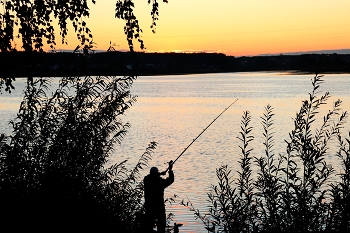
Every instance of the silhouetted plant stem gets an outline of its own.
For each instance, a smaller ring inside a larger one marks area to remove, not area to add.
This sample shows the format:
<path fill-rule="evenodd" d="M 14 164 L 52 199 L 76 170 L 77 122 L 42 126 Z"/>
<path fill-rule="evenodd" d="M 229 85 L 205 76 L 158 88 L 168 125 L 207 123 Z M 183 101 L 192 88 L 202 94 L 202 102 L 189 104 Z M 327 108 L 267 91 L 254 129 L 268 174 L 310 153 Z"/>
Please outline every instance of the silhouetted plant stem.
<path fill-rule="evenodd" d="M 340 113 L 341 100 L 337 100 L 325 116 L 319 127 L 314 127 L 319 112 L 320 106 L 325 104 L 329 98 L 328 92 L 318 98 L 318 90 L 322 81 L 320 76 L 316 74 L 312 81 L 312 90 L 307 100 L 303 101 L 301 107 L 294 120 L 294 128 L 289 135 L 289 140 L 286 140 L 286 152 L 276 157 L 274 152 L 273 111 L 271 106 L 267 104 L 262 118 L 264 155 L 254 157 L 259 170 L 256 179 L 251 178 L 252 169 L 251 158 L 252 149 L 248 145 L 254 138 L 251 134 L 252 129 L 249 125 L 251 119 L 249 112 L 244 112 L 241 122 L 241 128 L 239 135 L 241 157 L 239 161 L 241 169 L 236 180 L 227 166 L 222 166 L 215 171 L 218 181 L 217 185 L 212 185 L 208 193 L 210 203 L 208 221 L 205 225 L 209 232 L 315 232 L 336 231 L 347 232 L 350 228 L 350 140 L 341 138 L 341 130 L 347 117 L 347 112 Z M 341 161 L 344 173 L 340 174 L 341 180 L 331 184 L 329 182 L 335 170 L 325 160 L 325 156 L 331 156 L 329 148 L 333 138 L 338 138 L 340 148 L 337 154 Z"/>
<path fill-rule="evenodd" d="M 255 186 L 258 190 L 257 195 L 262 198 L 261 205 L 260 207 L 263 214 L 260 215 L 261 219 L 260 218 L 261 222 L 266 224 L 263 228 L 267 231 L 279 231 L 282 219 L 280 218 L 281 212 L 280 214 L 281 197 L 282 185 L 279 176 L 280 167 L 283 161 L 283 160 L 280 156 L 276 165 L 273 150 L 274 143 L 273 136 L 274 132 L 273 131 L 273 108 L 269 105 L 265 106 L 265 111 L 263 117 L 261 117 L 262 121 L 264 141 L 263 144 L 265 147 L 265 157 L 256 158 L 256 162 L 260 169 Z"/>
<path fill-rule="evenodd" d="M 332 201 L 330 209 L 330 215 L 329 219 L 328 230 L 339 230 L 343 232 L 346 232 L 350 230 L 350 142 L 349 138 L 344 138 L 338 135 L 338 139 L 340 147 L 337 155 L 340 159 L 342 167 L 342 172 L 339 174 L 340 178 L 340 182 L 335 183 L 331 184 L 331 199 Z M 349 134 L 350 137 L 350 131 Z"/>

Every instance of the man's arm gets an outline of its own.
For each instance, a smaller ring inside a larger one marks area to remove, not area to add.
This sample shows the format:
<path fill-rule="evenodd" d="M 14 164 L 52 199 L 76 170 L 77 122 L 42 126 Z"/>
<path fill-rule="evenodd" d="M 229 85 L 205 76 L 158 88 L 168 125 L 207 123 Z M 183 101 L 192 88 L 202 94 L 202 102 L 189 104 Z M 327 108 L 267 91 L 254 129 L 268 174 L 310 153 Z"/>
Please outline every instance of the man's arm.
<path fill-rule="evenodd" d="M 168 172 L 169 174 L 168 179 L 167 177 L 164 181 L 164 188 L 168 187 L 170 185 L 174 182 L 174 174 L 172 170 L 173 166 L 173 161 L 170 161 L 169 163 Z"/>
<path fill-rule="evenodd" d="M 174 174 L 172 170 L 170 170 L 168 171 L 169 175 L 164 181 L 164 188 L 168 187 L 170 185 L 174 182 Z"/>

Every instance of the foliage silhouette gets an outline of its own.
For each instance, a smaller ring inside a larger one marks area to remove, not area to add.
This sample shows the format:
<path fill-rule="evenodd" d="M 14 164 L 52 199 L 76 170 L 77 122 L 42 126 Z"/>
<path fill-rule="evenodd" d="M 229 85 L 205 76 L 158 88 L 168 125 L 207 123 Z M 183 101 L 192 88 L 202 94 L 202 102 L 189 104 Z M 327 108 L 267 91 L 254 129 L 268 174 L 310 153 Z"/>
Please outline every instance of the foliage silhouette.
<path fill-rule="evenodd" d="M 265 106 L 265 111 L 261 119 L 262 120 L 265 155 L 255 157 L 255 164 L 259 170 L 257 175 L 254 179 L 250 176 L 253 169 L 250 143 L 253 139 L 249 112 L 244 112 L 241 123 L 241 129 L 239 139 L 242 145 L 239 145 L 241 157 L 239 162 L 241 170 L 237 172 L 237 178 L 233 175 L 227 165 L 222 166 L 215 171 L 219 183 L 212 186 L 208 193 L 209 209 L 207 214 L 202 214 L 191 205 L 182 203 L 190 208 L 194 213 L 196 217 L 202 220 L 208 232 L 331 232 L 335 231 L 346 232 L 350 230 L 350 210 L 349 206 L 350 174 L 350 138 L 342 138 L 341 131 L 347 117 L 347 112 L 340 113 L 341 100 L 335 101 L 331 110 L 324 116 L 320 126 L 316 128 L 315 124 L 320 106 L 326 104 L 330 94 L 326 93 L 318 98 L 318 89 L 323 81 L 317 73 L 312 81 L 313 89 L 307 100 L 303 101 L 302 105 L 294 120 L 294 128 L 289 135 L 289 140 L 286 140 L 286 152 L 276 156 L 274 149 L 273 108 L 269 105 Z M 339 156 L 343 171 L 339 175 L 337 181 L 331 182 L 332 178 L 336 178 L 334 168 L 326 162 L 325 156 Z M 334 155 L 328 150 L 335 142 L 339 142 L 339 151 Z"/>
<path fill-rule="evenodd" d="M 129 123 L 124 123 L 119 119 L 124 113 L 135 101 L 135 97 L 129 94 L 134 77 L 89 77 L 68 77 L 61 80 L 57 89 L 51 95 L 47 95 L 51 80 L 45 78 L 29 79 L 19 111 L 17 118 L 12 121 L 13 135 L 7 136 L 1 135 L 0 152 L 0 185 L 1 215 L 4 225 L 13 226 L 19 230 L 27 229 L 40 230 L 49 229 L 53 226 L 57 229 L 84 230 L 119 229 L 123 232 L 137 232 L 140 227 L 140 221 L 137 217 L 143 212 L 143 186 L 139 178 L 139 171 L 145 167 L 156 145 L 155 141 L 151 143 L 134 168 L 130 171 L 125 167 L 126 160 L 106 168 L 107 161 L 112 152 L 115 145 L 120 143 L 129 127 Z M 20 221 L 24 224 L 14 224 Z"/>
<path fill-rule="evenodd" d="M 55 50 L 56 42 L 56 34 L 53 20 L 57 20 L 62 44 L 67 44 L 68 27 L 68 23 L 71 22 L 78 40 L 80 44 L 76 47 L 75 51 L 81 50 L 87 55 L 94 47 L 93 34 L 86 23 L 85 19 L 90 16 L 89 4 L 87 0 L 28 0 L 24 1 L 12 0 L 2 0 L 0 3 L 1 8 L 0 17 L 0 52 L 13 52 L 17 51 L 15 44 L 14 38 L 17 37 L 21 39 L 21 47 L 26 52 L 44 52 L 43 48 L 45 43 L 53 50 Z M 134 0 L 117 0 L 115 7 L 115 17 L 125 21 L 124 31 L 130 51 L 134 51 L 134 45 L 133 41 L 137 40 L 142 51 L 145 47 L 141 36 L 142 30 L 134 13 Z M 159 5 L 157 0 L 152 0 L 152 8 L 151 12 L 152 20 L 151 30 L 155 33 L 156 20 L 158 20 L 159 12 Z M 12 84 L 15 78 L 12 74 L 0 78 L 0 91 L 5 84 L 5 91 L 10 91 L 14 88 Z M 27 67 L 35 67 L 38 60 L 29 57 Z M 91 0 L 92 4 L 96 4 L 95 0 Z M 151 4 L 151 0 L 148 0 L 148 4 Z M 167 4 L 167 0 L 162 0 Z"/>
<path fill-rule="evenodd" d="M 338 140 L 340 145 L 338 153 L 342 166 L 343 170 L 340 174 L 340 182 L 335 183 L 331 185 L 331 196 L 332 202 L 330 206 L 329 215 L 330 220 L 327 225 L 327 229 L 334 230 L 339 230 L 343 232 L 346 232 L 350 230 L 350 177 L 350 137 L 343 139 L 342 135 L 338 135 Z"/>
<path fill-rule="evenodd" d="M 77 37 L 82 47 L 91 49 L 93 46 L 93 35 L 85 20 L 90 14 L 89 4 L 87 0 L 70 0 L 66 1 L 54 0 L 33 0 L 25 1 L 5 0 L 0 2 L 2 6 L 3 11 L 0 15 L 0 42 L 0 52 L 14 51 L 13 40 L 15 36 L 21 37 L 22 47 L 25 51 L 43 51 L 43 47 L 45 42 L 54 50 L 56 43 L 56 38 L 55 29 L 53 23 L 53 18 L 58 20 L 58 25 L 62 39 L 61 43 L 67 43 L 68 30 L 67 25 L 69 21 L 71 22 Z M 130 50 L 133 51 L 133 40 L 136 39 L 140 44 L 141 49 L 145 48 L 141 35 L 142 31 L 133 10 L 134 4 L 134 0 L 117 0 L 115 7 L 115 17 L 125 21 L 124 31 L 127 39 Z M 152 0 L 152 8 L 151 12 L 152 20 L 151 28 L 154 33 L 159 14 L 159 5 L 157 0 Z M 18 27 L 18 36 L 15 32 L 16 27 Z M 91 0 L 92 4 L 96 4 L 96 0 Z M 148 0 L 148 4 L 151 4 L 151 0 Z M 162 1 L 168 4 L 167 0 Z"/>
<path fill-rule="evenodd" d="M 23 100 L 16 118 L 11 122 L 14 131 L 10 136 L 0 135 L 0 182 L 1 216 L 4 227 L 10 227 L 15 230 L 32 230 L 41 231 L 51 229 L 66 231 L 117 230 L 121 232 L 142 232 L 143 194 L 143 186 L 138 173 L 147 165 L 156 146 L 156 142 L 151 142 L 145 152 L 132 170 L 127 169 L 125 161 L 106 167 L 115 145 L 120 143 L 129 127 L 129 123 L 123 123 L 120 118 L 129 107 L 136 101 L 136 97 L 130 95 L 130 88 L 137 76 L 126 76 L 119 78 L 115 76 L 78 76 L 82 72 L 86 72 L 88 65 L 86 61 L 94 46 L 92 33 L 84 19 L 90 15 L 87 0 L 70 1 L 19 1 L 9 0 L 0 2 L 4 11 L 0 13 L 0 52 L 16 52 L 14 46 L 15 29 L 18 29 L 18 36 L 21 40 L 24 51 L 28 53 L 27 65 L 29 75 Z M 54 51 L 56 43 L 55 30 L 52 21 L 57 18 L 63 44 L 67 42 L 68 29 L 67 24 L 70 20 L 80 43 L 73 52 L 82 52 L 76 64 L 68 64 L 75 76 L 64 77 L 60 80 L 58 88 L 50 95 L 50 79 L 41 77 L 33 79 L 33 73 L 40 71 L 39 61 L 45 41 Z M 141 35 L 142 31 L 133 12 L 134 4 L 132 0 L 116 0 L 115 17 L 125 21 L 124 30 L 130 51 L 134 51 L 133 40 L 137 39 L 140 44 L 140 49 L 145 49 Z M 11 92 L 13 78 L 11 74 L 0 79 L 0 91 L 5 84 L 5 91 Z M 152 0 L 152 31 L 154 32 L 159 13 L 157 0 Z"/>

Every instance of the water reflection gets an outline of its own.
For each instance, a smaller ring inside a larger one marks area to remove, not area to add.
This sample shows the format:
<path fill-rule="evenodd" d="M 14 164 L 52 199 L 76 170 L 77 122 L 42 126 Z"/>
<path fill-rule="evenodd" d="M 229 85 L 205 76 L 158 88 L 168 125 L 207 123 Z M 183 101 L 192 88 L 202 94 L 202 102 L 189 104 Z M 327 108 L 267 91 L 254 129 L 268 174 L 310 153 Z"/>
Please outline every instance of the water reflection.
<path fill-rule="evenodd" d="M 169 197 L 175 193 L 182 199 L 190 198 L 196 208 L 206 211 L 206 192 L 210 184 L 216 183 L 215 168 L 227 163 L 231 169 L 235 171 L 239 168 L 238 159 L 239 152 L 237 134 L 239 130 L 241 116 L 244 110 L 250 110 L 252 118 L 251 126 L 253 126 L 255 138 L 253 155 L 259 156 L 264 154 L 263 139 L 260 121 L 265 106 L 269 104 L 274 107 L 275 119 L 275 154 L 286 152 L 284 140 L 288 139 L 288 133 L 293 129 L 293 119 L 303 100 L 308 97 L 308 92 L 312 89 L 311 82 L 312 75 L 298 76 L 263 75 L 257 74 L 212 74 L 193 76 L 142 77 L 136 81 L 133 90 L 140 98 L 130 113 L 135 112 L 132 118 L 126 117 L 133 126 L 126 138 L 126 142 L 140 142 L 139 146 L 146 145 L 147 141 L 154 140 L 160 144 L 155 152 L 152 164 L 165 167 L 164 163 L 177 157 L 186 146 L 226 107 L 236 98 L 240 98 L 238 102 L 230 109 L 202 135 L 174 166 L 175 182 L 167 191 Z M 319 92 L 330 90 L 333 96 L 329 101 L 329 105 L 321 107 L 322 117 L 336 99 L 341 98 L 344 102 L 343 107 L 349 106 L 350 101 L 346 87 L 349 88 L 349 76 L 340 75 L 326 81 Z M 176 205 L 170 207 L 169 211 L 175 212 L 175 221 L 186 223 L 181 229 L 185 232 L 205 232 L 201 224 L 194 220 L 193 213 L 184 207 Z M 120 149 L 124 155 L 129 153 L 131 159 L 138 152 L 131 150 L 125 142 Z M 144 132 L 145 134 L 133 134 L 134 130 Z M 329 156 L 330 161 L 337 162 L 334 156 Z"/>
<path fill-rule="evenodd" d="M 234 172 L 239 168 L 238 160 L 239 152 L 237 135 L 239 131 L 241 116 L 244 111 L 250 111 L 252 118 L 251 124 L 255 138 L 252 144 L 253 149 L 253 156 L 259 156 L 264 154 L 261 120 L 265 105 L 270 104 L 274 108 L 275 118 L 275 154 L 286 152 L 284 140 L 288 139 L 288 133 L 293 129 L 293 118 L 311 89 L 311 80 L 314 75 L 282 75 L 274 73 L 229 73 L 227 74 L 209 74 L 197 75 L 142 77 L 136 80 L 132 89 L 132 94 L 137 95 L 139 99 L 128 112 L 123 120 L 130 122 L 132 127 L 121 145 L 116 147 L 114 156 L 110 158 L 110 163 L 117 162 L 128 158 L 130 167 L 134 165 L 144 151 L 150 141 L 159 142 L 150 165 L 165 170 L 167 166 L 165 163 L 176 158 L 208 124 L 230 104 L 237 98 L 240 99 L 212 125 L 185 153 L 174 165 L 175 183 L 166 190 L 166 196 L 179 195 L 179 200 L 189 198 L 197 209 L 206 210 L 206 192 L 210 184 L 216 183 L 215 169 L 227 163 Z M 325 82 L 320 89 L 320 94 L 329 91 L 332 96 L 326 105 L 320 109 L 320 119 L 338 98 L 343 100 L 343 110 L 350 110 L 350 75 L 325 75 Z M 1 94 L 0 108 L 3 118 L 1 125 L 1 130 L 9 133 L 10 128 L 7 122 L 15 116 L 19 106 L 20 99 L 25 81 L 15 80 L 16 89 L 14 94 Z M 175 213 L 175 221 L 185 223 L 180 232 L 205 232 L 201 223 L 194 220 L 193 214 L 185 207 L 176 204 L 168 207 L 168 211 Z M 338 160 L 331 153 L 328 158 L 335 166 Z M 147 168 L 141 176 L 148 174 Z M 349 123 L 344 130 L 349 130 Z M 320 120 L 316 124 L 321 125 Z"/>

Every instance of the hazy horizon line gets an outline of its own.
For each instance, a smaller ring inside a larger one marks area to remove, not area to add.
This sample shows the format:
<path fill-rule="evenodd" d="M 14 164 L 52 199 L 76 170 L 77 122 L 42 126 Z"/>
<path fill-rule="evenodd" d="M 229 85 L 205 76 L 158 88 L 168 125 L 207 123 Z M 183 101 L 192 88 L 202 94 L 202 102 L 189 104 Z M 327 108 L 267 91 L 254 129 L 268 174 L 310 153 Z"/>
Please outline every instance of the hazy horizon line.
<path fill-rule="evenodd" d="M 254 55 L 247 55 L 235 56 L 237 57 L 244 57 L 263 56 L 267 56 L 288 55 L 292 55 L 313 54 L 335 54 L 333 53 L 340 54 L 350 54 L 350 48 L 346 48 L 348 49 L 344 49 L 324 50 L 318 50 L 304 51 L 290 52 L 270 53 L 266 53 Z M 192 51 L 187 50 L 179 51 L 181 50 L 178 50 L 174 51 L 144 51 L 147 53 L 213 53 L 224 54 L 227 56 L 233 56 L 235 55 L 228 55 L 220 51 L 214 52 L 216 51 L 200 50 L 190 50 Z M 55 50 L 49 50 L 46 52 L 54 52 L 52 51 L 61 52 L 72 52 L 75 50 L 65 49 L 57 49 Z M 129 52 L 129 50 L 123 49 L 119 50 L 115 50 L 118 52 Z M 94 50 L 94 52 L 106 52 L 108 51 L 104 50 L 96 49 L 98 50 Z"/>

